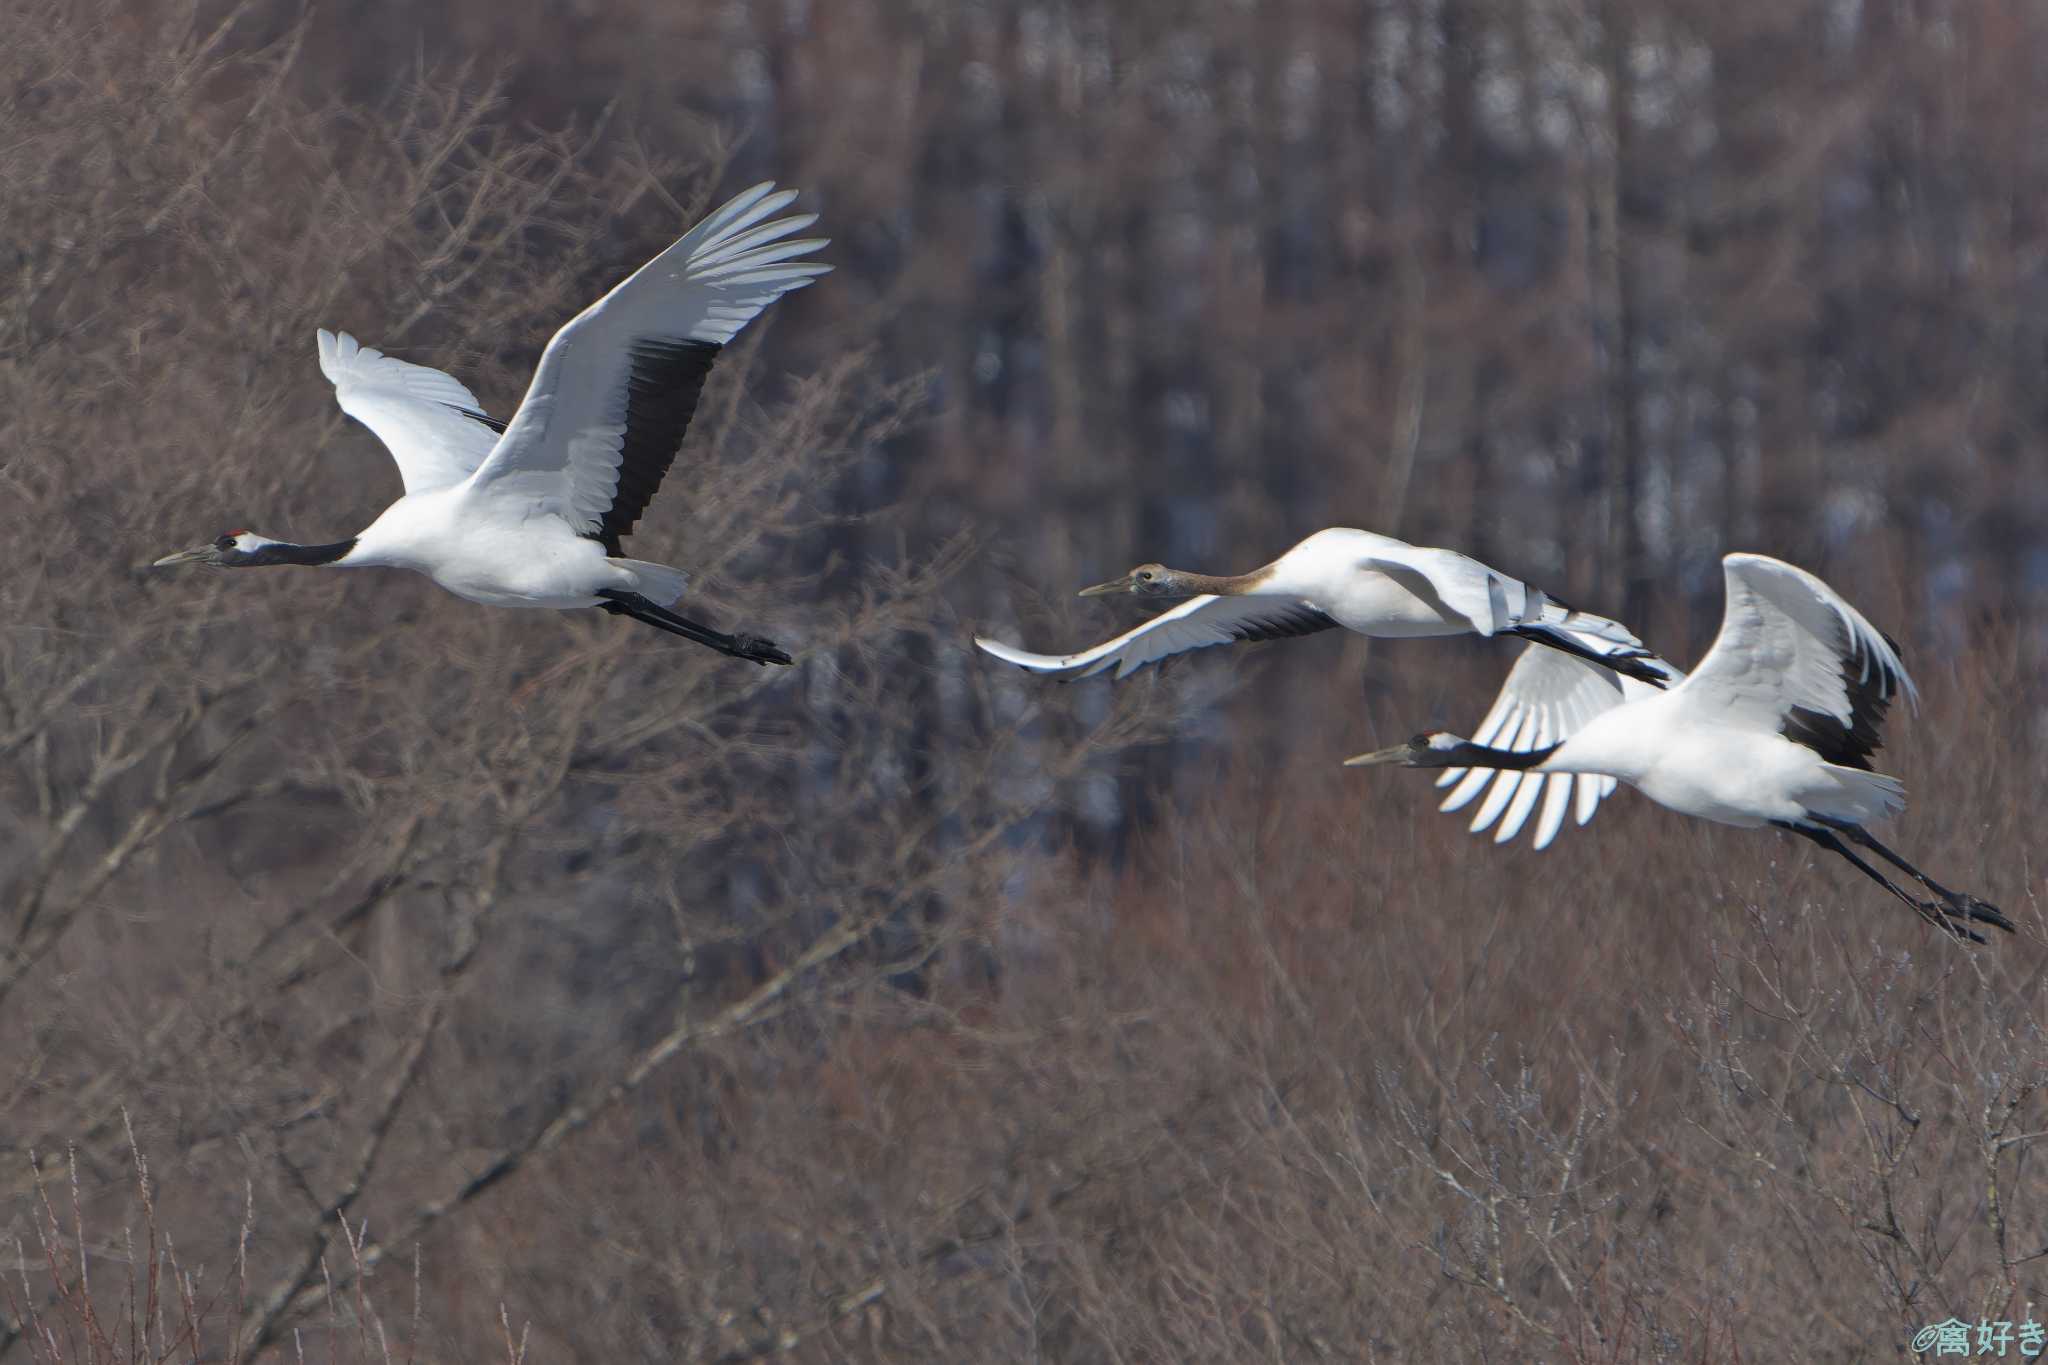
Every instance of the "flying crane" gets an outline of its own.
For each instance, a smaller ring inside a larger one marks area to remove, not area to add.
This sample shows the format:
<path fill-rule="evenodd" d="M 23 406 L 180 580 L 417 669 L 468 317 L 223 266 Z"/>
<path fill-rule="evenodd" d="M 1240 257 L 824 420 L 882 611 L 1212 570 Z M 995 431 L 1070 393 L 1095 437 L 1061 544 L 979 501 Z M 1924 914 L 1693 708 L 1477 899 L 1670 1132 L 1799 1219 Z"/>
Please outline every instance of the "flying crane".
<path fill-rule="evenodd" d="M 1506 744 L 1562 733 L 1572 714 L 1559 708 L 1535 661 L 1556 659 L 1590 665 L 1567 671 L 1572 679 L 1591 674 L 1597 685 L 1653 691 L 1682 676 L 1647 650 L 1631 632 L 1612 620 L 1573 609 L 1539 590 L 1458 552 L 1412 545 L 1391 537 L 1352 528 L 1328 528 L 1309 536 L 1272 563 L 1246 574 L 1219 576 L 1143 564 L 1118 579 L 1081 590 L 1088 597 L 1122 593 L 1187 600 L 1112 640 L 1068 655 L 1041 655 L 977 636 L 975 645 L 995 658 L 1046 676 L 1075 680 L 1111 671 L 1118 679 L 1177 654 L 1217 645 L 1298 636 L 1341 627 L 1375 639 L 1469 634 L 1514 636 L 1531 641 L 1485 720 L 1483 733 L 1503 735 Z M 1471 801 L 1490 776 L 1495 784 L 1482 809 L 1489 825 L 1506 810 L 1499 838 L 1512 838 L 1527 819 L 1539 784 L 1530 784 L 1516 802 L 1520 773 L 1483 774 L 1452 794 L 1458 806 Z M 1538 848 L 1554 839 L 1569 807 L 1583 825 L 1614 786 L 1612 779 L 1580 778 L 1574 801 L 1571 778 L 1557 778 L 1539 823 Z"/>
<path fill-rule="evenodd" d="M 706 376 L 722 348 L 773 301 L 832 269 L 827 264 L 799 259 L 826 245 L 825 239 L 786 240 L 815 221 L 816 214 L 775 218 L 797 195 L 764 182 L 735 197 L 561 328 L 545 348 L 522 403 L 507 424 L 490 419 L 468 387 L 442 371 L 387 356 L 343 333 L 317 332 L 320 363 L 342 410 L 378 435 L 399 467 L 405 494 L 353 538 L 323 545 L 293 544 L 240 530 L 158 560 L 157 566 L 197 563 L 227 568 L 279 565 L 406 568 L 425 574 L 450 592 L 485 605 L 558 609 L 597 606 L 757 664 L 790 664 L 791 657 L 769 640 L 718 631 L 670 611 L 689 581 L 683 570 L 626 557 L 622 545 L 671 466 L 695 409 Z"/>
<path fill-rule="evenodd" d="M 1189 600 L 1098 646 L 1067 655 L 1041 655 L 977 636 L 975 645 L 994 657 L 1033 672 L 1064 679 L 1085 678 L 1113 669 L 1117 679 L 1176 654 L 1217 645 L 1304 635 L 1340 627 L 1377 639 L 1473 634 L 1518 636 L 1660 686 L 1666 676 L 1634 635 L 1614 621 L 1570 608 L 1545 593 L 1457 552 L 1411 545 L 1391 537 L 1352 528 L 1330 528 L 1314 533 L 1265 566 L 1240 575 L 1210 575 L 1143 563 L 1121 578 L 1080 590 L 1083 598 L 1121 593 Z"/>
<path fill-rule="evenodd" d="M 1888 705 L 1901 692 L 1917 708 L 1917 692 L 1892 642 L 1817 576 L 1762 554 L 1731 554 L 1723 559 L 1727 603 L 1719 635 L 1697 669 L 1665 690 L 1628 693 L 1613 687 L 1559 688 L 1576 709 L 1568 736 L 1516 750 L 1436 731 L 1417 736 L 1406 744 L 1346 759 L 1347 766 L 1394 764 L 1417 768 L 1502 769 L 1535 776 L 1582 775 L 1623 780 L 1668 809 L 1737 827 L 1776 826 L 1840 855 L 1924 918 L 1958 937 L 1984 942 L 1973 922 L 2012 931 L 2015 925 L 1993 905 L 1934 881 L 1870 834 L 1866 826 L 1904 808 L 1904 784 L 1870 769 Z M 1903 890 L 1849 845 L 1870 851 L 1919 883 L 1933 898 L 1924 900 Z M 1557 680 L 1583 665 L 1561 656 L 1540 666 Z"/>

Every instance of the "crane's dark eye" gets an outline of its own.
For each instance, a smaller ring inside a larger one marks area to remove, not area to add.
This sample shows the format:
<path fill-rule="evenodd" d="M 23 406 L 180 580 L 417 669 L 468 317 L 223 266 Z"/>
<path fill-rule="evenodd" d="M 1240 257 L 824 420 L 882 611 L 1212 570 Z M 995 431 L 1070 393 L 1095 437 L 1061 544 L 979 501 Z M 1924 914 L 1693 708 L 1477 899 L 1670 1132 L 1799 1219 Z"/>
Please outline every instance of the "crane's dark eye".
<path fill-rule="evenodd" d="M 1145 582 L 1153 581 L 1154 575 L 1150 570 L 1141 571 L 1138 575 L 1139 580 Z"/>
<path fill-rule="evenodd" d="M 234 549 L 236 544 L 234 537 L 229 535 L 221 535 L 214 543 L 216 549 L 225 552 Z"/>

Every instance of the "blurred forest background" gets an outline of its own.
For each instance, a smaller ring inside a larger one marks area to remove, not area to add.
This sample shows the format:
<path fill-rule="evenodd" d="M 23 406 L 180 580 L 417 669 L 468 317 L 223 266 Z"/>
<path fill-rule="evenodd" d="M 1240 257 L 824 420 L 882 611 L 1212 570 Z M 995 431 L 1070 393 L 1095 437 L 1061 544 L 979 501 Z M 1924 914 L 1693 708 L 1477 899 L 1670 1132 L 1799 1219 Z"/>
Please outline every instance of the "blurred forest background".
<path fill-rule="evenodd" d="M 292 1358 L 295 1332 L 454 1362 L 506 1354 L 500 1305 L 542 1361 L 1849 1360 L 1892 1358 L 1931 1321 L 2048 1318 L 2048 1082 L 2038 805 L 2048 771 L 2048 10 L 2030 0 L 455 0 L 429 5 L 14 0 L 0 11 L 0 1227 L 0 1360 L 76 1359 L 79 1250 L 109 1322 L 159 1222 L 197 1289 L 208 1358 Z M 1720 618 L 1720 553 L 1755 548 L 1823 573 L 1901 641 L 1927 702 L 1894 718 L 1883 762 L 1915 795 L 1891 841 L 2022 922 L 2019 936 L 1967 952 L 1793 840 L 1689 824 L 1626 792 L 1543 855 L 1471 839 L 1416 776 L 1341 771 L 1342 755 L 1478 716 L 1513 653 L 1483 641 L 1375 645 L 1334 635 L 1195 657 L 1125 684 L 1037 685 L 970 650 L 975 631 L 1050 649 L 1095 642 L 1143 613 L 1071 594 L 1142 559 L 1238 572 L 1329 523 L 1459 547 L 1695 658 Z M 314 360 L 316 324 L 456 373 L 505 416 L 552 329 L 728 193 L 764 177 L 802 188 L 838 271 L 775 309 L 718 365 L 684 454 L 633 544 L 697 572 L 707 613 L 791 646 L 797 669 L 756 670 L 595 614 L 489 612 L 406 575 L 149 573 L 151 558 L 233 528 L 317 542 L 354 532 L 399 491 L 382 450 L 338 413 Z"/>

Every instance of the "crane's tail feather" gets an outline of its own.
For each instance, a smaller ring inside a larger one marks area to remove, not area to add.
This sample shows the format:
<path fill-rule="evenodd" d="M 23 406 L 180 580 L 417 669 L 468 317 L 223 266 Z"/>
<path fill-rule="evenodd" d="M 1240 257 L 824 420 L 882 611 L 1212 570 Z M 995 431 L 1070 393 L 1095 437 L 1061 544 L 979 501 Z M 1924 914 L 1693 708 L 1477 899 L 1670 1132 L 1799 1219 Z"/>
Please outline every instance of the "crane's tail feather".
<path fill-rule="evenodd" d="M 1816 814 L 1828 819 L 1863 825 L 1883 820 L 1902 811 L 1907 801 L 1905 787 L 1899 780 L 1886 774 L 1834 764 L 1824 764 L 1823 790 L 1799 793 L 1803 805 Z"/>
<path fill-rule="evenodd" d="M 650 562 L 628 559 L 617 559 L 613 563 L 634 573 L 636 580 L 633 590 L 658 605 L 671 606 L 683 596 L 689 581 L 689 575 L 683 570 Z"/>

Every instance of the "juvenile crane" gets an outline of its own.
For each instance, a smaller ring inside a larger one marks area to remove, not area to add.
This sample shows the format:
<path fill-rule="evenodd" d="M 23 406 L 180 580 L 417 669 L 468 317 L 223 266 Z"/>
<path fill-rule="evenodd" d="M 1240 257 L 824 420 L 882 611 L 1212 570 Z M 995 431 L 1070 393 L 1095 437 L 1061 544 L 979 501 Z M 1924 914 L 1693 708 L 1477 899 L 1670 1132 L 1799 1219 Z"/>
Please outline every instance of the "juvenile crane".
<path fill-rule="evenodd" d="M 785 240 L 815 222 L 815 214 L 775 218 L 797 195 L 764 182 L 738 195 L 562 327 L 547 345 L 520 406 L 507 424 L 489 418 L 468 388 L 444 372 L 384 355 L 343 334 L 318 331 L 320 364 L 341 408 L 381 438 L 400 470 L 405 494 L 356 536 L 330 544 L 302 546 L 240 530 L 156 561 L 158 566 L 198 563 L 227 568 L 284 565 L 406 568 L 425 574 L 450 592 L 485 605 L 539 608 L 599 607 L 757 664 L 790 664 L 791 657 L 767 639 L 718 631 L 670 611 L 689 581 L 684 570 L 625 557 L 622 546 L 676 457 L 710 367 L 725 344 L 776 299 L 832 269 L 802 258 L 827 244 L 824 239 Z"/>
<path fill-rule="evenodd" d="M 1140 565 L 1121 578 L 1080 590 L 1083 597 L 1123 593 L 1188 600 L 1144 624 L 1090 649 L 1062 656 L 1040 655 L 977 636 L 976 646 L 998 659 L 1043 675 L 1066 679 L 1089 677 L 1113 668 L 1118 679 L 1175 654 L 1210 646 L 1304 635 L 1339 627 L 1370 637 L 1399 638 L 1469 634 L 1518 636 L 1660 686 L 1665 673 L 1643 662 L 1652 657 L 1626 628 L 1608 619 L 1574 610 L 1538 590 L 1455 551 L 1414 546 L 1390 537 L 1352 528 L 1328 528 L 1306 538 L 1270 564 L 1242 575 L 1218 576 L 1173 569 L 1157 563 Z"/>
<path fill-rule="evenodd" d="M 1663 691 L 1562 687 L 1579 711 L 1568 737 L 1516 751 L 1438 731 L 1417 736 L 1406 744 L 1349 758 L 1346 766 L 1393 764 L 1419 768 L 1502 769 L 1540 778 L 1554 774 L 1620 779 L 1671 810 L 1738 827 L 1776 826 L 1839 854 L 1924 918 L 1962 938 L 1984 942 L 1971 923 L 2015 928 L 1994 905 L 1940 885 L 1869 834 L 1867 824 L 1902 810 L 1906 794 L 1899 780 L 1870 770 L 1882 721 L 1895 694 L 1917 706 L 1917 692 L 1892 642 L 1817 576 L 1761 554 L 1725 556 L 1726 607 L 1719 636 L 1695 672 Z M 1848 845 L 1868 850 L 1917 881 L 1934 899 L 1911 896 Z M 1558 680 L 1579 664 L 1541 665 Z"/>

